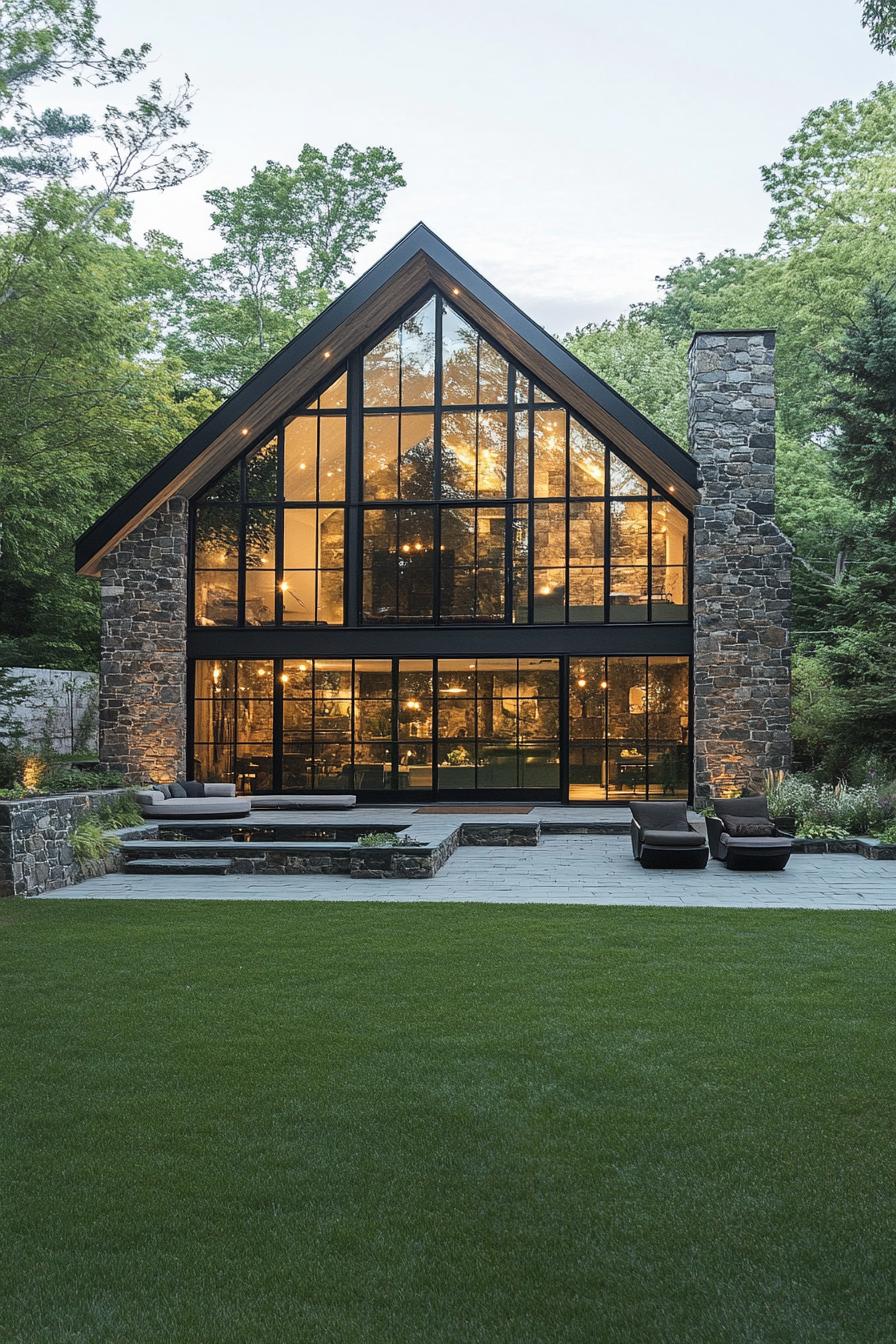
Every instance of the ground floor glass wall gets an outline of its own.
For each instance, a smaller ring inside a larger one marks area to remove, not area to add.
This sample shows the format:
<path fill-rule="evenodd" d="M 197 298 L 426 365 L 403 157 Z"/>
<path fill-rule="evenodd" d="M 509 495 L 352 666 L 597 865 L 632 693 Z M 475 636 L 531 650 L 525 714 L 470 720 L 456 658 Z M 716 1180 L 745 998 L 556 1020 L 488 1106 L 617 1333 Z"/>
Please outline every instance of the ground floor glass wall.
<path fill-rule="evenodd" d="M 197 660 L 194 666 L 193 773 L 197 779 L 234 780 L 240 792 L 347 791 L 371 795 L 412 794 L 527 793 L 592 803 L 642 797 L 686 797 L 688 789 L 688 659 L 680 656 L 585 658 L 328 659 Z"/>

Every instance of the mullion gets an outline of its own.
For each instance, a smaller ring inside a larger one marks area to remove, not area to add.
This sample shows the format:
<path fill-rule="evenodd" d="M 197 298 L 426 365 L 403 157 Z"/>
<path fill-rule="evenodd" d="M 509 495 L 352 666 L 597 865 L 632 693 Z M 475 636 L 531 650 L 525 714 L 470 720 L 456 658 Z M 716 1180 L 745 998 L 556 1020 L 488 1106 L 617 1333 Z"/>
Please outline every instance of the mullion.
<path fill-rule="evenodd" d="M 566 485 L 565 508 L 565 544 L 564 593 L 564 623 L 569 625 L 571 575 L 570 570 L 571 557 L 570 552 L 570 419 L 568 411 L 565 415 L 565 479 Z"/>
<path fill-rule="evenodd" d="M 648 483 L 647 508 L 647 617 L 648 623 L 653 621 L 653 578 L 652 574 L 653 564 L 653 491 Z"/>
<path fill-rule="evenodd" d="M 437 625 L 441 623 L 441 532 L 442 512 L 437 502 L 442 498 L 442 417 L 443 373 L 442 342 L 444 301 L 437 294 L 435 316 L 435 347 L 433 425 L 433 489 L 435 506 L 433 524 L 432 588 L 433 600 L 433 623 Z"/>

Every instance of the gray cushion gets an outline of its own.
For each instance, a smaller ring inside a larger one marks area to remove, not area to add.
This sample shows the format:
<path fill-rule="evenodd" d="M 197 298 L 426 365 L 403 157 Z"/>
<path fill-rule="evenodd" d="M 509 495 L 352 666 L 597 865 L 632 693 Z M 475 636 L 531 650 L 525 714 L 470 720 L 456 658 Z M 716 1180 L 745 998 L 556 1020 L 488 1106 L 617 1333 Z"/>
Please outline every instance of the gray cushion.
<path fill-rule="evenodd" d="M 157 792 L 162 794 L 163 799 L 167 800 L 171 798 L 171 791 L 169 786 L 164 784 L 156 784 L 152 786 Z"/>
<path fill-rule="evenodd" d="M 228 797 L 232 798 L 236 796 L 236 786 L 232 783 L 224 783 L 210 782 L 202 785 L 202 791 L 201 796 L 206 798 L 219 797 Z"/>
<path fill-rule="evenodd" d="M 720 846 L 733 849 L 740 849 L 787 850 L 791 849 L 791 838 L 784 836 L 736 836 L 723 832 L 720 838 Z"/>
<path fill-rule="evenodd" d="M 140 806 L 144 816 L 154 818 L 200 818 L 204 816 L 213 817 L 244 817 L 250 814 L 250 799 L 246 797 L 216 797 L 212 798 L 199 798 L 167 799 L 154 804 Z"/>
<path fill-rule="evenodd" d="M 729 799 L 712 800 L 716 815 L 727 825 L 728 819 L 768 819 L 767 797 L 761 795 Z"/>
<path fill-rule="evenodd" d="M 630 804 L 630 811 L 641 829 L 662 830 L 688 830 L 687 805 L 684 801 L 662 801 L 660 802 L 634 802 Z"/>
<path fill-rule="evenodd" d="M 686 830 L 650 829 L 643 832 L 643 845 L 659 848 L 697 848 L 705 845 L 705 841 L 702 835 L 692 830 Z"/>
<path fill-rule="evenodd" d="M 178 782 L 185 791 L 185 796 L 191 798 L 204 796 L 204 786 L 202 782 L 193 780 L 179 780 Z"/>
<path fill-rule="evenodd" d="M 738 837 L 754 837 L 773 836 L 775 832 L 774 822 L 761 818 L 747 818 L 729 817 L 726 823 L 726 829 L 730 835 Z"/>
<path fill-rule="evenodd" d="M 188 797 L 186 788 L 181 784 L 176 781 L 169 786 L 170 798 L 184 798 Z"/>

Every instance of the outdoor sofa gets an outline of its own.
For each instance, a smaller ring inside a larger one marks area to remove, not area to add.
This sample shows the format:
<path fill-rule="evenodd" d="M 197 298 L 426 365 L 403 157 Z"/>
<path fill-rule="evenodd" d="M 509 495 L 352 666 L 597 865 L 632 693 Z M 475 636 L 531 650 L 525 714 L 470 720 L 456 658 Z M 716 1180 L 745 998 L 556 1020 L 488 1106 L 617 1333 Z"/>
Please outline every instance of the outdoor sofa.
<path fill-rule="evenodd" d="M 644 867 L 673 867 L 705 868 L 709 857 L 709 850 L 703 835 L 689 823 L 686 802 L 658 801 L 629 804 L 632 818 L 630 831 L 633 855 Z"/>
<path fill-rule="evenodd" d="M 783 870 L 790 857 L 793 837 L 779 828 L 769 816 L 766 797 L 760 796 L 713 800 L 716 816 L 706 817 L 707 833 L 712 857 L 726 864 L 729 869 Z"/>
<path fill-rule="evenodd" d="M 155 785 L 136 791 L 135 799 L 144 817 L 148 819 L 168 819 L 244 817 L 249 815 L 251 807 L 251 798 L 246 795 L 237 796 L 234 783 L 202 783 L 189 781 L 172 785 Z"/>

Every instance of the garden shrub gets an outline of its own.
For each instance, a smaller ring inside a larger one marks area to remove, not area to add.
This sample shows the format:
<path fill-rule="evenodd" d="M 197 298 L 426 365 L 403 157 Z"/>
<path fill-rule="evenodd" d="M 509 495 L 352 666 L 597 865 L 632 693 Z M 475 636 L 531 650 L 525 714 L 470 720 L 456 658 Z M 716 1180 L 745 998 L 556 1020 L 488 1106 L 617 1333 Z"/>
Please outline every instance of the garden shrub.
<path fill-rule="evenodd" d="M 116 840 L 107 834 L 105 826 L 98 816 L 89 814 L 80 819 L 71 832 L 71 845 L 76 859 L 82 864 L 95 862 L 108 856 L 116 847 Z"/>

